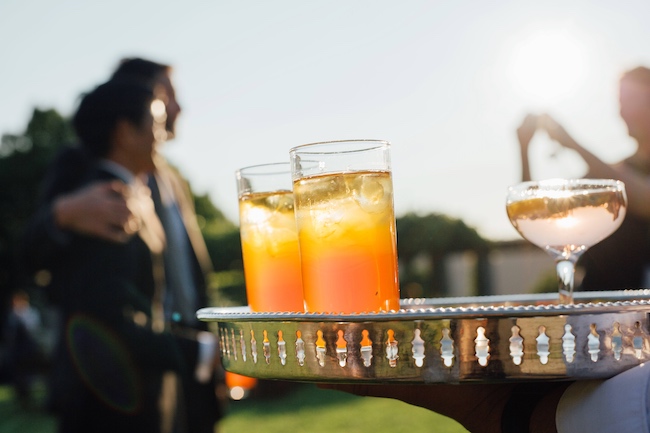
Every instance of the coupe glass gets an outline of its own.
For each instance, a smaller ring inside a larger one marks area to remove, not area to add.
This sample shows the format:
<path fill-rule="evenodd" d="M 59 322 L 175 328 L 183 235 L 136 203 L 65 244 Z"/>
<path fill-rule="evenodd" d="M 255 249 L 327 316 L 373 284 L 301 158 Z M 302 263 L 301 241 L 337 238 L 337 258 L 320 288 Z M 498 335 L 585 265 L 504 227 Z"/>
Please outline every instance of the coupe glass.
<path fill-rule="evenodd" d="M 559 285 L 559 303 L 564 304 L 572 304 L 573 298 L 575 264 L 584 252 L 613 233 L 621 224 L 626 213 L 627 199 L 623 182 L 609 179 L 551 179 L 547 180 L 525 182 L 509 187 L 506 206 L 509 219 L 522 237 L 548 252 L 555 261 Z"/>

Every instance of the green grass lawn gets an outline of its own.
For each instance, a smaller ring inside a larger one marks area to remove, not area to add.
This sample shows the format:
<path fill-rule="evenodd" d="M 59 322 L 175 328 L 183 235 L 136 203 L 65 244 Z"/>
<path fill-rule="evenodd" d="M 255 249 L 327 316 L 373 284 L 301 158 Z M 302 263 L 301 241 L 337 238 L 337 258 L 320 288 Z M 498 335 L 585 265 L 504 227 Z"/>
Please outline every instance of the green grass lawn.
<path fill-rule="evenodd" d="M 270 433 L 307 433 L 353 432 L 358 433 L 467 433 L 465 429 L 453 420 L 424 409 L 412 406 L 395 400 L 366 397 L 359 397 L 337 391 L 319 389 L 314 385 L 303 384 L 297 387 L 283 398 L 247 399 L 230 403 L 228 415 L 221 425 L 221 433 L 261 432 Z"/>
<path fill-rule="evenodd" d="M 3 384 L 0 388 L 0 433 L 54 433 L 56 430 L 56 420 L 38 408 L 27 410 L 21 409 L 14 397 L 13 389 Z M 41 403 L 44 392 L 44 388 L 40 387 L 35 390 L 35 400 L 37 405 Z"/>
<path fill-rule="evenodd" d="M 364 397 L 358 397 L 336 391 L 318 389 L 315 385 L 301 384 L 293 387 L 290 391 L 267 397 L 255 397 L 229 403 L 227 415 L 220 425 L 220 433 L 262 432 L 267 433 L 319 433 L 344 432 L 367 433 L 466 433 L 465 429 L 452 420 L 429 411 L 392 400 Z M 25 411 L 21 410 L 14 400 L 11 388 L 0 385 L 0 433 L 55 433 L 56 429 L 55 419 L 42 411 L 37 410 Z"/>

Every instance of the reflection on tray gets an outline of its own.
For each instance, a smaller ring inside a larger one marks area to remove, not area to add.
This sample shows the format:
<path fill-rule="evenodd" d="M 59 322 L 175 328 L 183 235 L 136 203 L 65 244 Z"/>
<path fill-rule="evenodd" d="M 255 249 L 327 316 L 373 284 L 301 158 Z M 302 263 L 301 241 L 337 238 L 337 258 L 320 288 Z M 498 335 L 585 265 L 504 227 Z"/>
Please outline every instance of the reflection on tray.
<path fill-rule="evenodd" d="M 649 292 L 644 290 L 577 294 L 575 305 L 556 305 L 550 295 L 523 295 L 498 297 L 404 300 L 399 312 L 350 315 L 290 313 L 252 313 L 246 308 L 206 308 L 197 313 L 202 320 L 217 322 L 223 363 L 227 370 L 253 377 L 301 381 L 446 383 L 505 381 L 540 379 L 566 380 L 610 377 L 646 361 L 650 354 L 648 336 Z"/>
<path fill-rule="evenodd" d="M 555 292 L 552 293 L 532 294 L 520 294 L 498 295 L 478 297 L 464 297 L 428 298 L 414 298 L 402 300 L 401 306 L 404 308 L 419 308 L 428 306 L 437 307 L 450 306 L 498 306 L 541 305 L 556 305 L 558 300 L 558 294 Z M 574 292 L 574 304 L 604 302 L 617 302 L 627 300 L 631 300 L 650 299 L 650 289 L 637 289 L 633 290 L 623 290 L 591 292 Z"/>

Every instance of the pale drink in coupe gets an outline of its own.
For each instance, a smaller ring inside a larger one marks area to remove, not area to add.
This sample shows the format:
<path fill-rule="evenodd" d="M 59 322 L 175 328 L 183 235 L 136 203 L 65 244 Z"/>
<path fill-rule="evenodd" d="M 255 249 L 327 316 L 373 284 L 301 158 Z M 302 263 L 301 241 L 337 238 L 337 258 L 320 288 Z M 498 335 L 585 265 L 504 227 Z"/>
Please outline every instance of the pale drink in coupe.
<path fill-rule="evenodd" d="M 393 207 L 393 191 L 390 171 L 356 171 L 352 172 L 308 176 L 294 181 L 294 192 L 296 199 L 296 219 L 300 228 L 299 232 L 305 304 L 306 311 L 317 312 L 341 312 L 345 313 L 399 310 L 399 297 L 395 219 Z"/>
<path fill-rule="evenodd" d="M 573 304 L 573 297 L 575 266 L 581 255 L 591 247 L 612 234 L 621 224 L 625 216 L 627 204 L 625 186 L 621 181 L 610 179 L 550 179 L 548 180 L 523 182 L 509 187 L 506 208 L 511 223 L 524 238 L 546 251 L 555 261 L 558 284 L 559 304 Z"/>
<path fill-rule="evenodd" d="M 265 193 L 246 193 L 239 196 L 240 225 L 246 287 L 249 306 L 254 311 L 304 311 L 297 229 L 295 221 L 293 195 L 291 191 L 278 191 Z"/>
<path fill-rule="evenodd" d="M 619 191 L 603 190 L 581 195 L 558 191 L 555 196 L 537 197 L 509 203 L 506 208 L 510 219 L 514 226 L 525 239 L 542 248 L 547 247 L 562 251 L 568 244 L 577 247 L 591 247 L 608 236 L 621 224 L 626 212 L 626 204 Z"/>

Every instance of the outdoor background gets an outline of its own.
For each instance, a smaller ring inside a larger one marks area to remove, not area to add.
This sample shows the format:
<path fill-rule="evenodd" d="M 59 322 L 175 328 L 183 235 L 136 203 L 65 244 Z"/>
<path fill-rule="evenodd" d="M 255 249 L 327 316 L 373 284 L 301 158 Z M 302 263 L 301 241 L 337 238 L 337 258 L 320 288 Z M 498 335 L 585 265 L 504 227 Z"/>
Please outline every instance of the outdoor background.
<path fill-rule="evenodd" d="M 519 2 L 515 1 L 297 1 L 162 1 L 0 0 L 0 304 L 6 308 L 7 295 L 18 286 L 13 257 L 21 227 L 32 210 L 43 170 L 57 147 L 73 138 L 66 122 L 83 93 L 106 79 L 122 57 L 139 56 L 173 65 L 177 95 L 183 108 L 175 137 L 163 150 L 191 183 L 206 240 L 217 271 L 210 278 L 211 305 L 246 303 L 241 266 L 234 170 L 243 166 L 287 160 L 290 147 L 311 142 L 353 138 L 385 139 L 391 141 L 402 297 L 492 294 L 555 289 L 551 258 L 520 239 L 505 215 L 506 186 L 520 181 L 520 169 L 515 130 L 527 112 L 550 112 L 582 144 L 607 162 L 622 159 L 635 149 L 618 114 L 617 85 L 621 72 L 639 65 L 650 66 L 650 27 L 642 18 L 650 16 L 650 2 L 640 0 Z M 272 399 L 259 395 L 232 403 L 222 433 L 246 431 L 325 431 L 463 432 L 458 425 L 433 413 L 389 400 L 364 399 L 302 385 Z M 34 389 L 35 408 L 28 411 L 18 406 L 0 367 L 0 432 L 53 433 L 54 420 L 42 410 L 43 384 L 37 379 Z M 542 133 L 534 139 L 531 155 L 533 178 L 582 176 L 585 167 L 571 151 L 556 148 Z M 37 296 L 31 299 L 44 316 L 42 341 L 51 345 L 47 303 Z"/>

